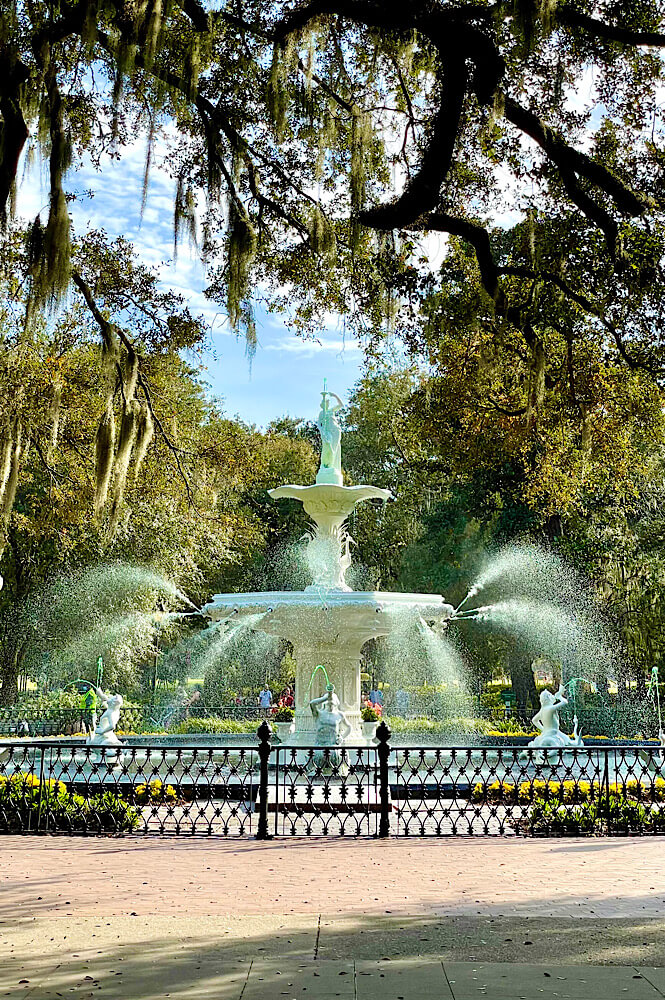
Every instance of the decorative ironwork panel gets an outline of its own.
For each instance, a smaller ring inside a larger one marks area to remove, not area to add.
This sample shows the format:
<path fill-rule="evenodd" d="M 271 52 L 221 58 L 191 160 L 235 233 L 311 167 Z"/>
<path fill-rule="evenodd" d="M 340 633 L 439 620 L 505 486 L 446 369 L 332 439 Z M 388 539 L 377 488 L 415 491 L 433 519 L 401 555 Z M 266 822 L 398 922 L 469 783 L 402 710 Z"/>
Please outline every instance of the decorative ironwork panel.
<path fill-rule="evenodd" d="M 532 836 L 651 834 L 665 832 L 665 749 L 655 745 L 538 749 L 523 747 L 391 748 L 388 726 L 378 728 L 376 747 L 291 747 L 273 744 L 269 724 L 263 722 L 254 747 L 137 746 L 101 747 L 61 741 L 17 741 L 0 744 L 0 832 L 25 833 L 214 835 L 221 836 L 389 836 L 521 835 Z"/>
<path fill-rule="evenodd" d="M 125 744 L 121 747 L 75 746 L 54 742 L 25 745 L 11 744 L 0 752 L 0 832 L 177 834 L 202 835 L 245 835 L 253 833 L 253 815 L 258 786 L 258 756 L 255 748 L 142 747 Z"/>
<path fill-rule="evenodd" d="M 377 753 L 375 748 L 334 747 L 318 748 L 278 747 L 274 749 L 274 770 L 271 776 L 268 792 L 269 822 L 276 836 L 350 836 L 376 836 L 378 832 L 380 800 L 377 782 Z"/>
<path fill-rule="evenodd" d="M 657 833 L 665 831 L 665 763 L 663 750 L 657 747 L 627 747 L 543 749 L 519 747 L 483 748 L 401 748 L 391 752 L 394 780 L 392 784 L 393 811 L 392 832 L 401 835 L 582 835 L 586 834 Z"/>

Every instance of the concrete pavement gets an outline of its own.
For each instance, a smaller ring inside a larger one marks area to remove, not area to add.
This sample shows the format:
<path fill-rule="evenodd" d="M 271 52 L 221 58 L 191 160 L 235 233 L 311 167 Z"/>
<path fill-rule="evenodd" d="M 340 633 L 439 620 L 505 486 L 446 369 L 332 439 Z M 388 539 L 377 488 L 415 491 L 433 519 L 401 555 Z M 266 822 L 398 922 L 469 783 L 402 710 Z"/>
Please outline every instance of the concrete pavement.
<path fill-rule="evenodd" d="M 189 839 L 1 837 L 0 846 L 0 996 L 144 998 L 163 997 L 217 997 L 232 1000 L 349 997 L 360 1000 L 436 997 L 455 1000 L 488 995 L 511 1000 L 518 997 L 642 998 L 665 996 L 665 838 L 528 840 L 491 838 L 367 841 L 345 840 L 242 841 Z"/>

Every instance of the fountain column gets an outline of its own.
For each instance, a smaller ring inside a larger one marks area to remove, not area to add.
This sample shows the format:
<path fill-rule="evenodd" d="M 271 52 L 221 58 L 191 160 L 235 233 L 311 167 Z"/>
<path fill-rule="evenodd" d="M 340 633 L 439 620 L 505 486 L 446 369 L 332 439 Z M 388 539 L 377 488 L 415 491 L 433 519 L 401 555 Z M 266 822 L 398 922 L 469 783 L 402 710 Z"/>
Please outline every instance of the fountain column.
<path fill-rule="evenodd" d="M 340 706 L 352 727 L 351 742 L 359 740 L 361 735 L 360 702 L 361 691 L 360 678 L 360 656 L 362 646 L 368 637 L 349 634 L 342 637 L 338 636 L 326 643 L 319 638 L 293 642 L 293 654 L 296 661 L 296 698 L 295 711 L 296 731 L 314 740 L 316 724 L 309 707 L 310 700 L 324 694 L 326 681 L 323 673 L 319 671 L 312 681 L 312 676 L 318 665 L 323 665 L 340 701 Z"/>

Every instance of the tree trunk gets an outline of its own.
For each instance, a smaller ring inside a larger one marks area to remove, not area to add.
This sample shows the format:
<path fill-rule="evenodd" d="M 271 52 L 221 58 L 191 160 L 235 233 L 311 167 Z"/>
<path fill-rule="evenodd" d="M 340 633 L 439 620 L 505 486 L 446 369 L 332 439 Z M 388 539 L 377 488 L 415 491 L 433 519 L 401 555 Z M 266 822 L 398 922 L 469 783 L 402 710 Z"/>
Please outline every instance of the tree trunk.
<path fill-rule="evenodd" d="M 15 704 L 18 699 L 18 681 L 20 670 L 24 657 L 24 649 L 21 647 L 9 651 L 9 654 L 5 660 L 4 667 L 2 671 L 2 685 L 0 688 L 0 705 L 5 706 L 10 706 Z"/>
<path fill-rule="evenodd" d="M 535 710 L 540 706 L 533 672 L 529 660 L 523 653 L 516 652 L 509 658 L 509 667 L 513 691 L 515 695 L 517 705 L 527 707 L 531 705 Z"/>

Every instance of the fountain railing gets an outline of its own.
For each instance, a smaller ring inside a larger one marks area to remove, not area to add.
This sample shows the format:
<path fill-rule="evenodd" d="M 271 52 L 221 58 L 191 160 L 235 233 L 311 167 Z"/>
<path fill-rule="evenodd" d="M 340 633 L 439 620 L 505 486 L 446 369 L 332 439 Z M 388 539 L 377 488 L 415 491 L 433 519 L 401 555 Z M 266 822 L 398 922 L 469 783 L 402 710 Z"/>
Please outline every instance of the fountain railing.
<path fill-rule="evenodd" d="M 25 833 L 252 836 L 257 838 L 317 835 L 389 836 L 522 835 L 649 834 L 665 832 L 665 783 L 662 752 L 659 747 L 625 746 L 538 750 L 522 746 L 480 747 L 394 746 L 388 726 L 380 724 L 374 746 L 295 747 L 279 744 L 264 721 L 252 746 L 140 745 L 129 742 L 112 749 L 50 741 L 4 743 L 0 749 L 0 832 Z"/>

